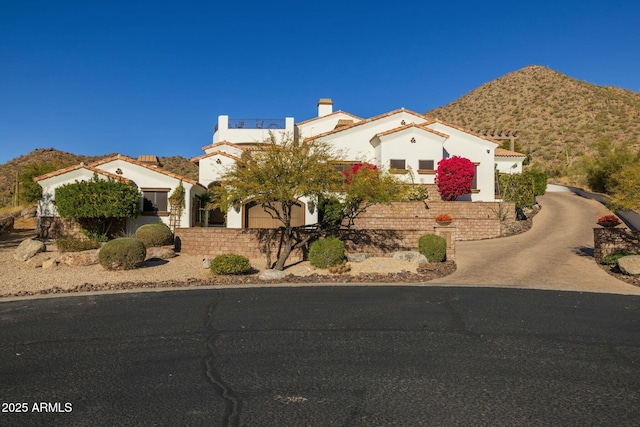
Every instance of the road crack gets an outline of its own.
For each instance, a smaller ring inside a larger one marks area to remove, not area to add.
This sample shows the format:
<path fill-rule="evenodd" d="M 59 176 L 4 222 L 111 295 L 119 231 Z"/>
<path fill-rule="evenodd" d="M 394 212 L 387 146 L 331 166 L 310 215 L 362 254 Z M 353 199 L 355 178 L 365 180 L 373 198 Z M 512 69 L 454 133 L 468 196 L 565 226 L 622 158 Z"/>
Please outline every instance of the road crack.
<path fill-rule="evenodd" d="M 217 366 L 219 355 L 216 350 L 216 344 L 222 332 L 215 327 L 215 317 L 217 308 L 224 299 L 223 294 L 219 293 L 208 307 L 205 322 L 205 326 L 210 333 L 206 344 L 208 352 L 205 362 L 207 377 L 216 391 L 222 398 L 225 404 L 224 420 L 223 425 L 226 426 L 235 427 L 240 425 L 241 399 L 223 379 L 221 374 Z"/>

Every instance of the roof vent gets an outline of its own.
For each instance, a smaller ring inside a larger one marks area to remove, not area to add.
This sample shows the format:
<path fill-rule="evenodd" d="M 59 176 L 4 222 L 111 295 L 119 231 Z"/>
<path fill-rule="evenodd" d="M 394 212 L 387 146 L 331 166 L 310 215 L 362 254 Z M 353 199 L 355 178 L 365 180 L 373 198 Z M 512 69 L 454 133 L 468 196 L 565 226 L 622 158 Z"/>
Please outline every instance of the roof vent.
<path fill-rule="evenodd" d="M 154 155 L 140 155 L 137 159 L 138 161 L 153 167 L 160 167 L 162 166 L 160 162 L 158 157 Z"/>

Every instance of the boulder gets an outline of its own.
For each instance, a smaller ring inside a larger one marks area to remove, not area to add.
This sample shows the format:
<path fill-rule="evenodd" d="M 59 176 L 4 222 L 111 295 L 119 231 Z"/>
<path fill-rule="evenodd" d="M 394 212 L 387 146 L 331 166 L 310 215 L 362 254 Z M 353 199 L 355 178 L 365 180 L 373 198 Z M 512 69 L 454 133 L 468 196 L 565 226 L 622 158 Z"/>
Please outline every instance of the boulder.
<path fill-rule="evenodd" d="M 147 248 L 146 255 L 146 260 L 153 259 L 159 259 L 164 260 L 172 258 L 176 256 L 173 245 L 168 246 L 152 247 Z"/>
<path fill-rule="evenodd" d="M 43 264 L 43 262 L 52 258 L 51 253 L 47 252 L 41 252 L 26 261 L 25 263 L 28 267 L 37 268 L 41 268 Z"/>
<path fill-rule="evenodd" d="M 621 272 L 628 275 L 640 275 L 640 255 L 632 255 L 628 256 L 625 256 L 618 259 L 618 266 Z"/>
<path fill-rule="evenodd" d="M 362 262 L 371 257 L 371 254 L 367 253 L 347 253 L 346 256 L 348 261 L 351 262 Z"/>
<path fill-rule="evenodd" d="M 15 249 L 13 257 L 17 260 L 21 261 L 25 261 L 31 258 L 37 254 L 46 250 L 45 244 L 40 241 L 32 239 L 27 239 L 22 241 L 19 246 Z"/>
<path fill-rule="evenodd" d="M 21 211 L 20 213 L 20 217 L 27 219 L 35 218 L 37 215 L 37 208 L 36 206 L 32 206 Z"/>
<path fill-rule="evenodd" d="M 269 269 L 265 269 L 260 272 L 258 276 L 259 279 L 262 280 L 266 281 L 281 280 L 285 278 L 286 274 L 284 271 Z"/>
<path fill-rule="evenodd" d="M 98 253 L 99 255 L 99 249 L 90 250 L 75 252 L 67 252 L 63 253 L 60 257 L 60 261 L 70 266 L 86 266 L 98 264 L 99 262 Z"/>
<path fill-rule="evenodd" d="M 55 267 L 59 266 L 58 265 L 58 261 L 55 259 L 51 258 L 44 261 L 43 260 L 42 267 L 43 269 L 47 269 Z"/>
<path fill-rule="evenodd" d="M 8 216 L 0 218 L 0 235 L 4 232 L 9 232 L 13 230 L 14 223 L 14 219 L 13 216 Z"/>
<path fill-rule="evenodd" d="M 416 251 L 399 251 L 393 253 L 392 256 L 395 259 L 404 260 L 420 264 L 421 263 L 429 263 L 425 256 L 420 253 Z"/>
<path fill-rule="evenodd" d="M 209 269 L 210 267 L 210 265 L 213 259 L 211 258 L 204 258 L 203 261 L 203 268 L 205 269 Z"/>

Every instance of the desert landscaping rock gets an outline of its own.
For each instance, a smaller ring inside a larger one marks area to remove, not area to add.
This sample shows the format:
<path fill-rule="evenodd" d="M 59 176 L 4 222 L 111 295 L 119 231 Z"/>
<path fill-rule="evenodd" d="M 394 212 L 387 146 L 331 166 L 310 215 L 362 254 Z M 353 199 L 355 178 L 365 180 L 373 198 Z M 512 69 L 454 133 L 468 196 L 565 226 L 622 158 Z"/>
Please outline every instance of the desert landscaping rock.
<path fill-rule="evenodd" d="M 31 268 L 41 268 L 43 264 L 43 262 L 52 258 L 52 254 L 49 252 L 42 252 L 37 254 L 33 257 L 29 259 L 25 262 L 25 265 Z"/>
<path fill-rule="evenodd" d="M 203 268 L 205 269 L 209 269 L 210 267 L 210 265 L 213 259 L 211 258 L 204 258 L 203 261 Z"/>
<path fill-rule="evenodd" d="M 147 248 L 146 253 L 146 260 L 153 259 L 159 259 L 164 260 L 172 258 L 176 256 L 173 246 L 163 246 L 159 247 L 151 247 Z"/>
<path fill-rule="evenodd" d="M 26 239 L 19 244 L 14 253 L 14 259 L 21 261 L 26 261 L 34 256 L 38 253 L 43 252 L 46 250 L 45 244 L 40 241 L 32 239 Z"/>
<path fill-rule="evenodd" d="M 99 263 L 99 249 L 90 250 L 77 252 L 67 252 L 60 255 L 60 261 L 70 266 L 85 266 L 94 265 Z"/>
<path fill-rule="evenodd" d="M 640 255 L 632 255 L 623 257 L 618 260 L 618 266 L 621 272 L 624 274 L 635 276 L 640 275 Z"/>
<path fill-rule="evenodd" d="M 14 218 L 11 216 L 8 216 L 0 218 L 0 233 L 4 233 L 12 231 L 14 226 Z"/>
<path fill-rule="evenodd" d="M 351 262 L 363 262 L 367 259 L 371 257 L 371 253 L 347 253 L 346 256 L 348 261 Z"/>
<path fill-rule="evenodd" d="M 411 262 L 420 264 L 421 263 L 428 263 L 426 257 L 420 253 L 415 251 L 399 251 L 393 253 L 392 256 L 394 259 L 405 260 Z"/>
<path fill-rule="evenodd" d="M 265 269 L 258 274 L 258 279 L 266 281 L 281 280 L 285 278 L 286 274 L 284 271 L 275 270 L 271 269 Z"/>
<path fill-rule="evenodd" d="M 42 263 L 42 268 L 44 269 L 48 269 L 53 268 L 58 266 L 58 261 L 55 259 L 51 258 L 51 259 L 44 260 Z"/>

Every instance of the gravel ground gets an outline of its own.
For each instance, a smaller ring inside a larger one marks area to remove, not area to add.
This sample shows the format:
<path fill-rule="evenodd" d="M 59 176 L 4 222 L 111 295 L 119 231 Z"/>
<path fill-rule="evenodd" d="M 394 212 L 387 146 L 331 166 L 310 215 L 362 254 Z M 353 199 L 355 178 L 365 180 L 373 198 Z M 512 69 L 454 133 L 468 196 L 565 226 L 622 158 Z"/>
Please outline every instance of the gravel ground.
<path fill-rule="evenodd" d="M 34 230 L 17 230 L 10 234 L 0 236 L 0 297 L 36 295 L 73 292 L 123 290 L 129 289 L 207 286 L 261 283 L 257 276 L 259 270 L 255 269 L 251 274 L 240 276 L 212 276 L 208 269 L 203 268 L 202 256 L 181 255 L 167 260 L 147 260 L 143 268 L 125 271 L 107 271 L 99 265 L 72 267 L 62 263 L 50 268 L 34 267 L 35 261 L 54 258 L 59 255 L 54 244 L 49 244 L 46 251 L 26 262 L 18 261 L 13 258 L 14 250 L 22 240 L 36 236 Z M 455 271 L 455 262 L 448 262 L 421 268 L 416 263 L 384 257 L 385 258 L 371 258 L 361 263 L 350 263 L 351 271 L 345 274 L 329 274 L 326 270 L 316 269 L 307 261 L 295 263 L 286 268 L 287 277 L 277 283 L 409 283 L 424 282 L 442 277 Z M 265 259 L 251 260 L 252 266 L 259 267 L 264 265 Z"/>

